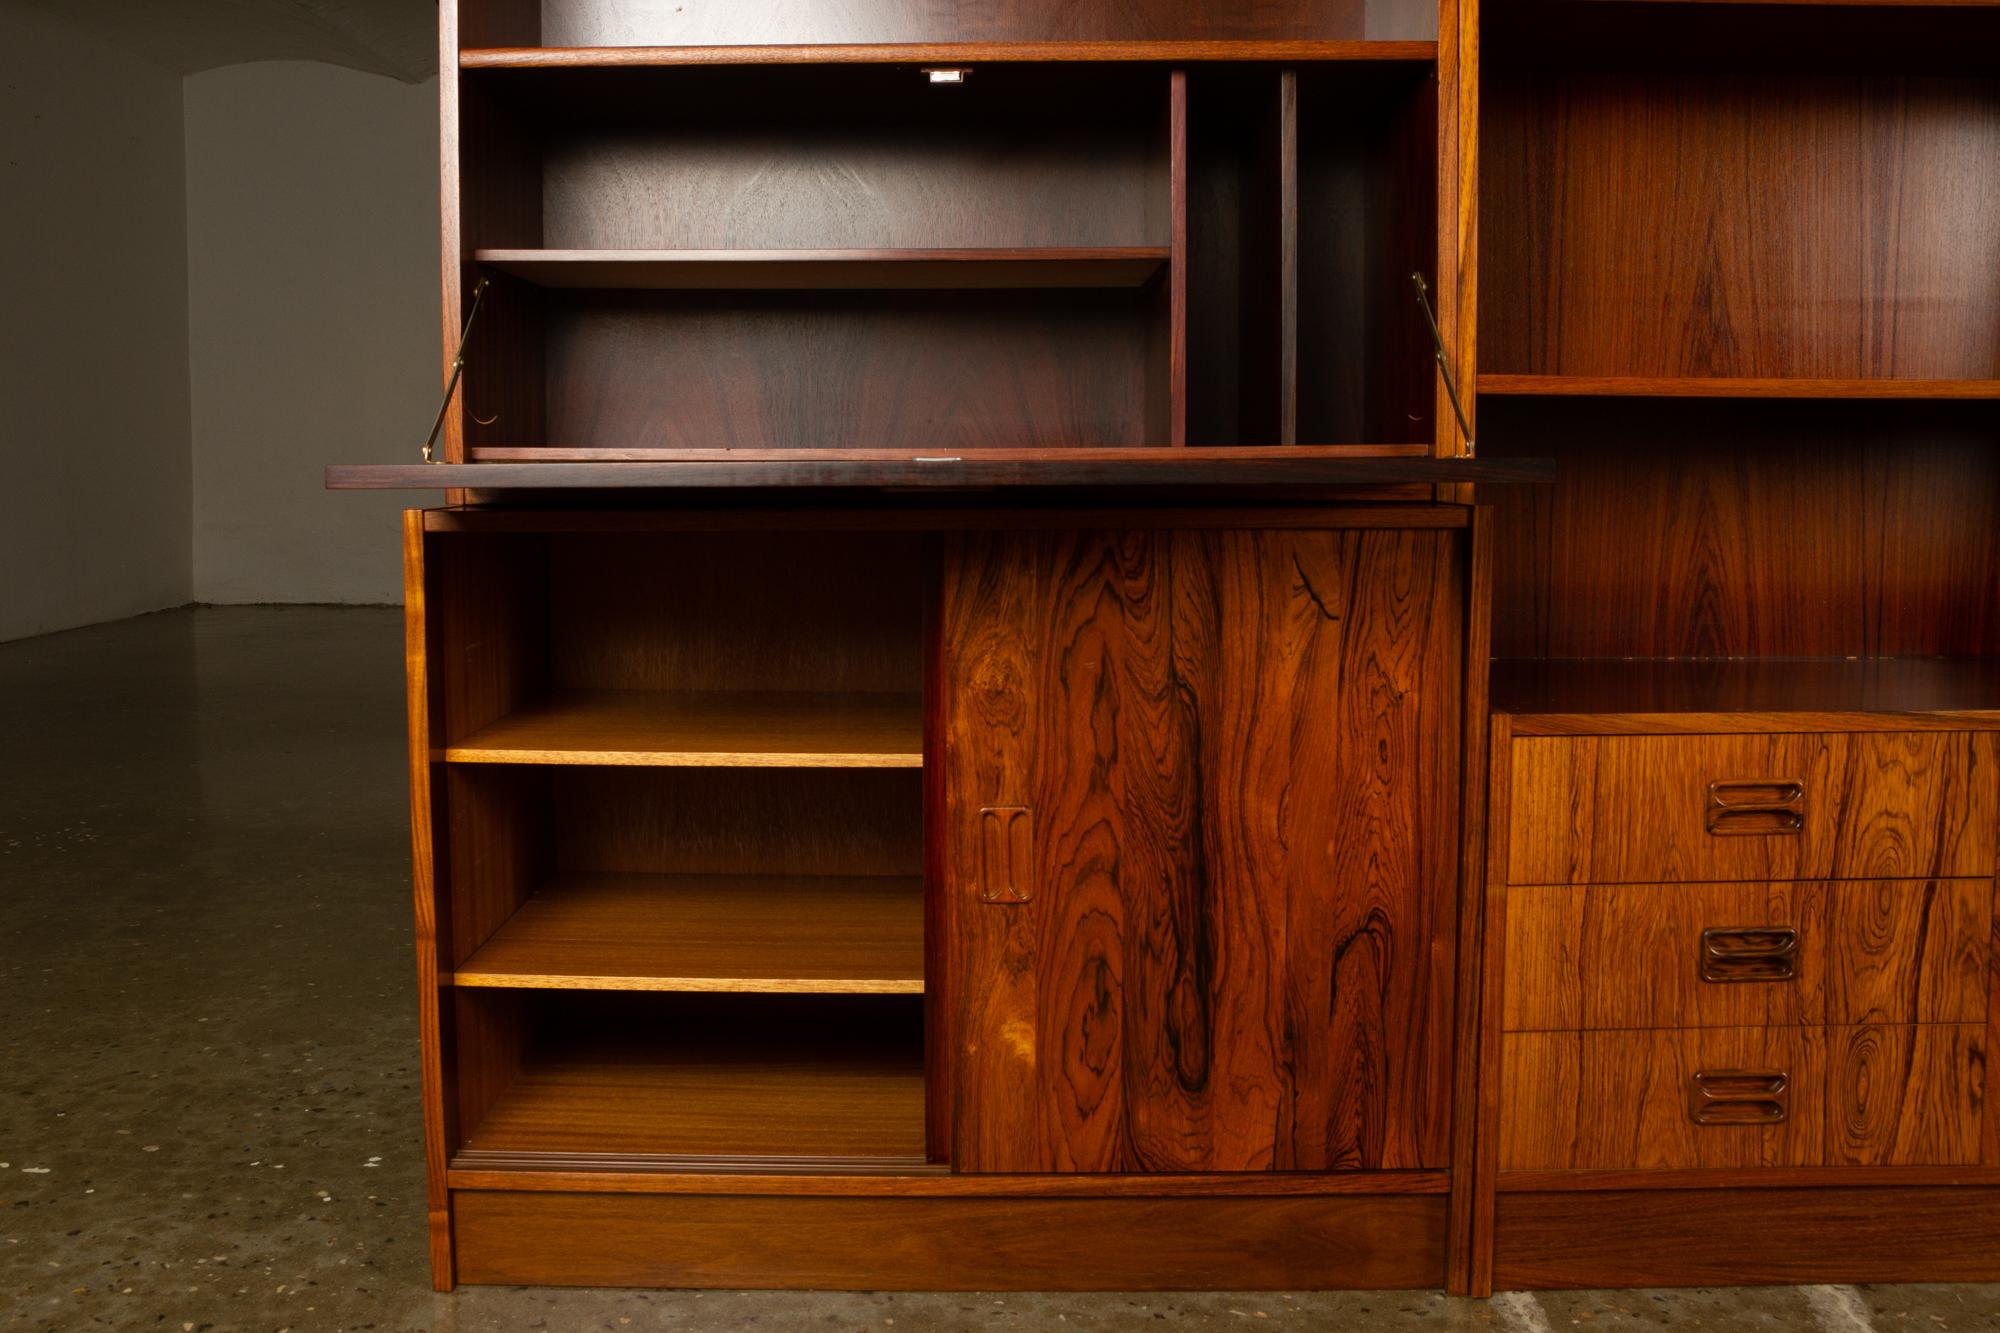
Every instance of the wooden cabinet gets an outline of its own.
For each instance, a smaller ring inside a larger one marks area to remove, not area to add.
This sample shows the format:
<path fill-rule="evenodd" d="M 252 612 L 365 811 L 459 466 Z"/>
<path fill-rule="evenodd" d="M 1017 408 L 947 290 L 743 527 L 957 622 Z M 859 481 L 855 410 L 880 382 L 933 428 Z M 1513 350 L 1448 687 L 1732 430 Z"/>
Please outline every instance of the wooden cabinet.
<path fill-rule="evenodd" d="M 1785 1190 L 1918 1184 L 1941 1191 L 1999 1179 L 1994 1073 L 1996 731 L 1959 728 L 1889 731 L 1890 719 L 1851 713 L 1809 733 L 1784 716 L 1647 711 L 1639 688 L 1601 712 L 1596 691 L 1580 691 L 1563 707 L 1496 718 L 1494 854 L 1489 863 L 1489 1003 L 1484 1076 L 1493 1102 L 1486 1167 L 1495 1192 L 1494 1281 L 1678 1280 L 1680 1247 L 1705 1254 L 1712 1206 L 1786 1217 Z M 1649 1226 L 1587 1236 L 1611 1189 L 1658 1192 Z M 1948 1245 L 1938 1253 L 1904 1252 L 1905 1274 L 1970 1260 L 1971 1251 Z M 1744 1278 L 1780 1270 L 1754 1246 L 1715 1262 Z M 1818 1242 L 1835 1252 L 1857 1240 L 1859 1222 Z M 1539 1209 L 1531 1223 L 1510 1198 Z"/>
<path fill-rule="evenodd" d="M 1451 781 L 1460 735 L 1463 598 L 1456 534 L 1431 529 L 1020 531 L 966 535 L 949 544 L 943 597 L 947 868 L 954 1165 L 970 1171 L 1303 1171 L 1439 1168 L 1447 1164 L 1456 812 Z"/>

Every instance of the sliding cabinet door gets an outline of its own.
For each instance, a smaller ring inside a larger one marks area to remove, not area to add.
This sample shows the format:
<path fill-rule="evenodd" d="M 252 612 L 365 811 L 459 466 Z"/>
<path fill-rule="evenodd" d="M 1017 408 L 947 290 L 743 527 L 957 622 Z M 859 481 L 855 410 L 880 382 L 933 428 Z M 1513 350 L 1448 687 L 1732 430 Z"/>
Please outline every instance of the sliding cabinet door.
<path fill-rule="evenodd" d="M 941 686 L 945 697 L 944 914 L 954 1165 L 959 1171 L 1152 1172 L 1431 1168 L 1446 1165 L 1452 910 L 1456 880 L 1463 530 L 1323 529 L 974 532 L 955 539 L 946 562 Z"/>

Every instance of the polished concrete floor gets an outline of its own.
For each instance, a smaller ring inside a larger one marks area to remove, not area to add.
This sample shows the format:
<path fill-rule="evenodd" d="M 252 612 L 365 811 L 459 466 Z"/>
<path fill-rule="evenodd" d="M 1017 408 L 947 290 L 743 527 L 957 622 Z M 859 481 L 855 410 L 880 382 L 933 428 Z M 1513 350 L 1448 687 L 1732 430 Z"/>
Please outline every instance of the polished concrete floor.
<path fill-rule="evenodd" d="M 399 616 L 382 609 L 243 608 L 169 612 L 0 647 L 0 1329 L 263 1330 L 956 1330 L 1250 1328 L 1335 1330 L 1816 1329 L 1831 1333 L 2000 1327 L 2000 1287 L 1904 1287 L 1552 1294 L 1469 1303 L 1432 1294 L 914 1295 L 464 1289 L 448 1297 L 429 1292 L 425 1258 L 406 848 Z"/>

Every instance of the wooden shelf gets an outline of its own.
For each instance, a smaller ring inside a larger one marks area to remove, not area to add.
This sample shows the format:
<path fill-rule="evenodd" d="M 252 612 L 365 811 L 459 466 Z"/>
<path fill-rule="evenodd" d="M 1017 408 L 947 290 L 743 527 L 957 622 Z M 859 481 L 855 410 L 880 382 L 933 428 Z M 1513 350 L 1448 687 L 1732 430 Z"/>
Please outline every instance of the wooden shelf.
<path fill-rule="evenodd" d="M 541 250 L 535 249 L 484 249 L 473 253 L 478 264 L 548 289 L 803 290 L 1142 288 L 1160 276 L 1168 262 L 1168 247 L 962 249 Z"/>
<path fill-rule="evenodd" d="M 1305 40 L 1295 41 L 1116 41 L 914 44 L 814 44 L 735 46 L 521 47 L 461 49 L 459 59 L 462 69 L 515 69 L 711 65 L 1067 63 L 1077 62 L 1354 61 L 1435 62 L 1438 53 L 1436 41 Z"/>
<path fill-rule="evenodd" d="M 659 1169 L 661 1162 L 706 1158 L 722 1164 L 783 1163 L 826 1159 L 920 1166 L 925 1158 L 925 1099 L 921 1039 L 899 1046 L 876 1032 L 847 1033 L 810 1022 L 776 1031 L 715 1030 L 704 1024 L 688 1024 L 689 1032 L 662 1021 L 651 1036 L 629 1033 L 544 1051 L 531 1058 L 467 1136 L 454 1166 L 511 1164 L 518 1169 L 560 1169 L 586 1159 L 616 1158 L 630 1170 Z"/>
<path fill-rule="evenodd" d="M 1489 699 L 1495 712 L 1512 715 L 1515 734 L 1578 734 L 1708 730 L 1784 730 L 1805 728 L 1898 729 L 2000 725 L 2000 658 L 1974 658 L 1497 660 L 1493 666 Z"/>
<path fill-rule="evenodd" d="M 921 994 L 924 984 L 923 886 L 919 878 L 644 875 L 567 876 L 531 896 L 454 975 L 458 986 L 521 988 L 709 992 Z"/>
<path fill-rule="evenodd" d="M 1555 480 L 1549 459 L 1382 456 L 1364 446 L 1295 446 L 1276 448 L 1201 447 L 1063 448 L 1038 450 L 992 449 L 933 456 L 900 452 L 834 457 L 821 450 L 746 450 L 739 456 L 668 461 L 512 462 L 333 465 L 325 470 L 329 489 L 595 490 L 808 487 L 832 488 L 981 489 L 996 487 L 1225 487 L 1366 486 L 1470 482 L 1519 483 Z"/>
<path fill-rule="evenodd" d="M 827 695 L 798 693 L 609 691 L 573 693 L 521 709 L 445 748 L 447 762 L 682 767 L 915 768 L 922 766 L 921 699 L 903 695 Z"/>
<path fill-rule="evenodd" d="M 1476 383 L 1480 394 L 1498 396 L 1611 396 L 1707 398 L 1975 400 L 2000 398 L 2000 380 L 1931 380 L 1871 378 L 1832 379 L 1660 377 L 1481 374 Z"/>

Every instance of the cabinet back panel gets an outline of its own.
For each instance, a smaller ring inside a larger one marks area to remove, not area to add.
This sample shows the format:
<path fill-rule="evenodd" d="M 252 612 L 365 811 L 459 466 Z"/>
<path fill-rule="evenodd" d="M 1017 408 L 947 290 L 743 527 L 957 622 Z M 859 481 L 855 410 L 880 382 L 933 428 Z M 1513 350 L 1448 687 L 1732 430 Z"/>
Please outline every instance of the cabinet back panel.
<path fill-rule="evenodd" d="M 817 248 L 1167 245 L 1169 237 L 1167 72 L 1153 68 L 982 67 L 965 85 L 933 87 L 908 66 L 593 70 L 593 82 L 534 74 L 518 92 L 541 91 L 535 102 L 517 101 L 517 116 L 542 123 L 543 243 L 552 248 Z"/>
<path fill-rule="evenodd" d="M 2000 373 L 2000 78 L 1797 75 L 1498 69 L 1488 77 L 1482 127 L 1481 366 L 1492 373 L 1648 376 L 1982 378 Z"/>
<path fill-rule="evenodd" d="M 782 43 L 996 42 L 1069 40 L 1334 39 L 1430 40 L 1437 36 L 1437 6 L 1420 0 L 1140 0 L 1122 3 L 1077 3 L 1073 0 L 854 0 L 839 4 L 795 4 L 777 0 L 543 0 L 540 38 L 545 45 L 688 45 Z"/>
<path fill-rule="evenodd" d="M 1153 381 L 1165 379 L 1166 365 L 1151 355 L 1152 304 L 1141 292 L 733 293 L 678 295 L 605 293 L 547 302 L 548 443 L 575 447 L 908 448 L 927 454 L 987 446 L 1112 446 L 1154 442 L 1159 413 L 1149 411 Z"/>
<path fill-rule="evenodd" d="M 550 541 L 550 678 L 558 690 L 754 690 L 841 693 L 918 693 L 923 685 L 921 622 L 925 592 L 925 566 L 920 538 L 886 535 L 660 533 L 640 535 L 573 535 Z"/>
<path fill-rule="evenodd" d="M 1558 486 L 1497 488 L 1494 653 L 1501 657 L 1969 655 L 2000 653 L 2000 428 L 1986 404 L 1731 402 L 1591 400 L 1538 401 L 1489 398 L 1482 403 L 1482 452 L 1490 456 L 1553 456 L 1562 479 Z"/>
<path fill-rule="evenodd" d="M 1289 216 L 1285 191 L 1284 146 L 1295 117 L 1284 104 L 1285 83 L 1277 71 L 1198 71 L 1189 78 L 1188 132 L 1188 439 L 1191 443 L 1268 445 L 1294 442 L 1293 415 L 1286 400 L 1295 391 L 1286 358 L 1296 356 L 1295 313 L 1289 337 L 1285 328 L 1297 297 L 1288 289 L 1296 274 L 1284 268 L 1285 232 L 1296 229 L 1295 150 Z"/>
<path fill-rule="evenodd" d="M 554 867 L 566 872 L 653 874 L 916 875 L 922 873 L 922 800 L 919 774 L 913 771 L 567 769 L 550 776 L 545 796 Z"/>

